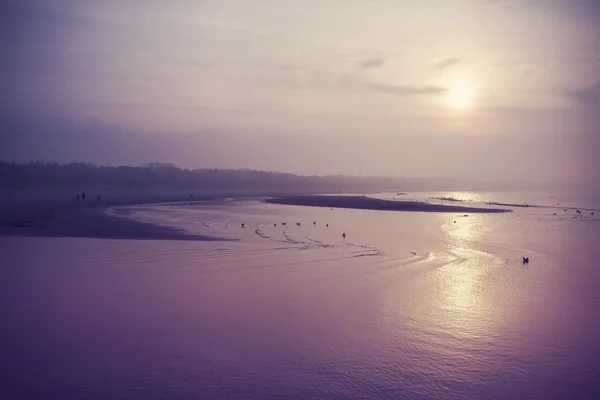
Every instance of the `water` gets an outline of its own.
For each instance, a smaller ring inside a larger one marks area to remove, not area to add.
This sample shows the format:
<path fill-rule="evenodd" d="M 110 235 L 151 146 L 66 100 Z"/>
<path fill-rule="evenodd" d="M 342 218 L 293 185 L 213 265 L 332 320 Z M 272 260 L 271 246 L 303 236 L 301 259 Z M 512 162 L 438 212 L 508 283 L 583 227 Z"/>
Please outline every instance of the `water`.
<path fill-rule="evenodd" d="M 131 218 L 237 240 L 216 242 L 148 241 L 0 237 L 4 261 L 0 279 L 1 338 L 2 398 L 121 399 L 279 399 L 283 398 L 330 399 L 452 399 L 456 398 L 531 399 L 598 398 L 600 363 L 600 285 L 600 216 L 556 208 L 515 208 L 515 213 L 463 215 L 308 208 L 229 200 L 225 204 L 140 206 L 132 209 Z M 421 193 L 406 195 L 412 198 L 449 197 L 472 200 L 552 205 L 557 196 L 545 194 Z M 564 200 L 574 207 L 599 208 L 592 197 Z M 531 257 L 528 266 L 521 263 L 522 255 Z"/>

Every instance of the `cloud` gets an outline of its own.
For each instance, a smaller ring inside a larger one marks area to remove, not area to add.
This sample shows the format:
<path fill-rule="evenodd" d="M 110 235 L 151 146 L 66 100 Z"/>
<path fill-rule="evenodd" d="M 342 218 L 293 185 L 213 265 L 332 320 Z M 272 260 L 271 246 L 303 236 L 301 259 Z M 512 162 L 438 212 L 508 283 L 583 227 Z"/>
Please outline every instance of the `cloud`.
<path fill-rule="evenodd" d="M 371 58 L 361 62 L 360 67 L 363 69 L 374 69 L 382 67 L 385 62 L 386 61 L 382 58 Z"/>
<path fill-rule="evenodd" d="M 309 82 L 309 86 L 321 90 L 332 92 L 355 93 L 363 94 L 376 93 L 405 97 L 412 96 L 437 95 L 446 91 L 446 89 L 440 86 L 428 85 L 415 86 L 409 85 L 396 85 L 384 83 L 368 81 L 355 77 L 346 75 L 342 76 L 320 72 L 313 74 Z"/>
<path fill-rule="evenodd" d="M 446 90 L 444 87 L 428 85 L 430 86 L 401 86 L 369 82 L 363 82 L 365 89 L 372 89 L 373 92 L 377 92 L 381 93 L 394 95 L 399 96 L 430 95 L 433 95 L 445 92 Z"/>
<path fill-rule="evenodd" d="M 531 9 L 557 11 L 564 14 L 565 13 L 590 22 L 595 24 L 600 16 L 600 1 L 596 0 L 482 0 L 481 4 L 496 7 L 500 7 L 517 9 Z"/>
<path fill-rule="evenodd" d="M 593 85 L 589 87 L 575 90 L 570 90 L 565 93 L 567 96 L 588 107 L 595 108 L 600 111 L 600 80 Z"/>
<path fill-rule="evenodd" d="M 436 59 L 431 62 L 434 68 L 441 70 L 443 70 L 458 64 L 461 62 L 461 59 L 457 57 L 447 57 L 449 58 Z"/>

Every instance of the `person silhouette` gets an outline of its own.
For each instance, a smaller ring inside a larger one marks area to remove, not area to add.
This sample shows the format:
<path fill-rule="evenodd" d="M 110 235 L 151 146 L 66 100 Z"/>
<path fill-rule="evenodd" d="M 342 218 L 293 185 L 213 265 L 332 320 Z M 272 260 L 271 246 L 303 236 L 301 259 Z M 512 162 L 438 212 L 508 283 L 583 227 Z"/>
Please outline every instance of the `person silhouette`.
<path fill-rule="evenodd" d="M 79 203 L 80 199 L 80 194 L 77 194 L 76 197 L 76 199 Z"/>
<path fill-rule="evenodd" d="M 98 192 L 97 197 L 97 201 L 99 204 L 101 200 L 101 196 Z"/>
<path fill-rule="evenodd" d="M 84 193 L 83 191 L 81 195 L 82 201 L 85 201 L 86 195 L 85 191 Z"/>

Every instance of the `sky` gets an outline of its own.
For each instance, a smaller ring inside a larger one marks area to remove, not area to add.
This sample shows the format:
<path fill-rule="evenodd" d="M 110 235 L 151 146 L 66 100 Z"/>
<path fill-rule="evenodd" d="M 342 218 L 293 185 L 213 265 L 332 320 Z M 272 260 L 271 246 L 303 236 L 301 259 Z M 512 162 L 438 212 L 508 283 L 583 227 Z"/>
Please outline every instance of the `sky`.
<path fill-rule="evenodd" d="M 0 7 L 0 159 L 13 160 L 90 161 L 103 164 L 138 164 L 151 161 L 171 162 L 183 167 L 252 168 L 306 174 L 338 174 L 519 180 L 598 180 L 600 139 L 600 2 L 595 0 L 264 0 L 172 0 L 168 1 L 2 0 Z"/>

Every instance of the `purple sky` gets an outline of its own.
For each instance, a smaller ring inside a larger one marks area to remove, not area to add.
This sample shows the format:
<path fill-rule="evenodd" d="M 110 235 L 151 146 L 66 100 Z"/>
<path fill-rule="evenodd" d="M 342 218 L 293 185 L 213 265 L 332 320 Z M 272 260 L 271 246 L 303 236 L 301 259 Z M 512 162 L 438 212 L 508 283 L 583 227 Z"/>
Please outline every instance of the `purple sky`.
<path fill-rule="evenodd" d="M 4 0 L 0 6 L 0 158 L 21 160 L 37 159 L 135 164 L 151 161 L 168 161 L 186 167 L 246 167 L 299 173 L 466 177 L 500 179 L 598 179 L 600 139 L 600 2 L 593 0 L 425 0 L 420 2 L 396 0 L 293 1 L 283 0 L 162 1 Z"/>

